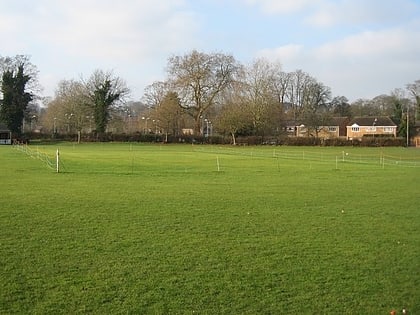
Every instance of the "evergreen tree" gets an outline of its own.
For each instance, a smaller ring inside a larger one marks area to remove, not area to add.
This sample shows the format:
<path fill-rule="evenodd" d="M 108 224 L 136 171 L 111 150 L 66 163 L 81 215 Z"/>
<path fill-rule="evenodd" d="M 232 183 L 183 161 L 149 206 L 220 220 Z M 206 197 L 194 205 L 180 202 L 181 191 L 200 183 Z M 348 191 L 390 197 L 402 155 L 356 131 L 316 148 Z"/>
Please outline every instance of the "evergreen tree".
<path fill-rule="evenodd" d="M 30 76 L 25 74 L 25 65 L 23 64 L 19 64 L 16 71 L 8 69 L 3 72 L 2 77 L 2 83 L 1 90 L 3 97 L 0 104 L 0 120 L 3 121 L 14 134 L 21 134 L 24 115 L 26 109 L 29 103 L 33 99 L 33 95 L 26 91 L 26 85 L 31 80 Z"/>
<path fill-rule="evenodd" d="M 104 72 L 100 70 L 95 70 L 86 86 L 93 110 L 96 129 L 96 131 L 99 137 L 103 136 L 106 130 L 111 114 L 112 108 L 116 106 L 118 102 L 122 102 L 125 96 L 129 95 L 129 90 L 123 80 L 118 77 L 113 77 L 112 73 L 108 72 Z"/>

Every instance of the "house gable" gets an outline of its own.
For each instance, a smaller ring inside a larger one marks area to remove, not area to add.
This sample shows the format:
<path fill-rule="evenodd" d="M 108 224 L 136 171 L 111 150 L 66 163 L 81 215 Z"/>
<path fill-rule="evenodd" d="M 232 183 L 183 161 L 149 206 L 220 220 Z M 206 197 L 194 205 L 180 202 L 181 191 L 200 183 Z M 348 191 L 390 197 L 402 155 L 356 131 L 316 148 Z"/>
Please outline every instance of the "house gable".
<path fill-rule="evenodd" d="M 347 139 L 360 139 L 365 136 L 369 136 L 382 135 L 396 137 L 397 126 L 389 117 L 383 116 L 378 117 L 356 117 L 352 119 L 347 127 Z"/>

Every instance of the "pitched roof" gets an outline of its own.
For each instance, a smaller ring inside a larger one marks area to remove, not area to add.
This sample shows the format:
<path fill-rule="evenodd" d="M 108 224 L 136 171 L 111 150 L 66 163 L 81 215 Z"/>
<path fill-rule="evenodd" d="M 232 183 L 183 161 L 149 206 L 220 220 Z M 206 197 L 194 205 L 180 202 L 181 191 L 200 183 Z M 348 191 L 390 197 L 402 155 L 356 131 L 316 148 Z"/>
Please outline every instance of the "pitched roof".
<path fill-rule="evenodd" d="M 377 117 L 356 117 L 351 120 L 348 125 L 349 126 L 356 124 L 360 126 L 397 126 L 389 117 L 385 116 L 381 116 Z"/>
<path fill-rule="evenodd" d="M 343 126 L 343 125 L 345 126 L 349 120 L 349 118 L 347 117 L 333 117 L 331 121 L 331 125 Z"/>

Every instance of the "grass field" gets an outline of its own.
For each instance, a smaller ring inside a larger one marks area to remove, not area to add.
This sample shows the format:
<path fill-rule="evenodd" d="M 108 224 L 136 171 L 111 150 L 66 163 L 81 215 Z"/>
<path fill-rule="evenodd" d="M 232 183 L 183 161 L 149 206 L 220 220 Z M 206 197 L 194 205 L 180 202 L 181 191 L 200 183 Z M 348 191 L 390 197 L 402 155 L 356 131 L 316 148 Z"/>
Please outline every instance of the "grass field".
<path fill-rule="evenodd" d="M 390 310 L 406 308 L 409 314 L 420 314 L 420 150 L 396 148 L 221 147 L 215 146 L 120 144 L 64 144 L 30 146 L 30 155 L 10 146 L 0 146 L 0 181 L 2 186 L 0 200 L 0 314 L 347 314 L 389 314 Z M 49 156 L 52 163 L 58 147 L 60 151 L 60 174 L 55 173 L 39 156 Z"/>

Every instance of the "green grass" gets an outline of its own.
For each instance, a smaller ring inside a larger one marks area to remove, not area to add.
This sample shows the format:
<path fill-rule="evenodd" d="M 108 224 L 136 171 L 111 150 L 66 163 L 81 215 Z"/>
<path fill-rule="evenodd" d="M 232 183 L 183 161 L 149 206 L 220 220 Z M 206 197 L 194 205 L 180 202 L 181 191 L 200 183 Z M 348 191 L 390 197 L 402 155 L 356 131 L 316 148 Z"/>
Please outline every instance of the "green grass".
<path fill-rule="evenodd" d="M 30 146 L 31 150 L 48 154 L 54 160 L 55 149 L 60 148 L 61 173 L 57 174 L 34 156 L 29 156 L 9 146 L 0 146 L 0 159 L 2 192 L 0 202 L 0 314 L 82 314 L 317 314 L 388 314 L 391 309 L 407 308 L 410 314 L 420 313 L 420 193 L 420 150 L 397 148 L 341 148 L 239 147 L 123 144 L 60 144 L 47 146 Z"/>

